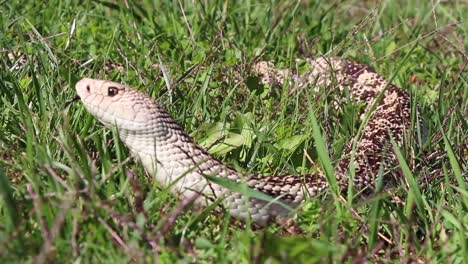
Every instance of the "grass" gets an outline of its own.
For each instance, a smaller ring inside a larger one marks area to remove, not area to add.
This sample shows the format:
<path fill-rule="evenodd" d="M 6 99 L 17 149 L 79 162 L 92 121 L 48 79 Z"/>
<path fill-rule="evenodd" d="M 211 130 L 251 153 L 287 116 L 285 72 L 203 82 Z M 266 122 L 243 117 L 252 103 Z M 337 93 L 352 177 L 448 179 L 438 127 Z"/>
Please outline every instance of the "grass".
<path fill-rule="evenodd" d="M 141 1 L 137 3 L 94 1 L 82 3 L 52 0 L 48 3 L 11 1 L 2 1 L 0 13 L 0 194 L 0 257 L 3 263 L 12 262 L 163 262 L 362 262 L 366 261 L 394 262 L 468 263 L 468 193 L 466 189 L 467 149 L 467 42 L 466 1 L 349 1 L 326 4 L 319 1 L 169 1 Z M 302 235 L 282 236 L 282 227 L 274 225 L 264 230 L 254 230 L 249 224 L 233 223 L 226 214 L 216 213 L 216 204 L 208 208 L 188 210 L 189 201 L 179 201 L 164 188 L 146 179 L 143 167 L 134 162 L 113 132 L 105 129 L 78 104 L 66 109 L 63 104 L 74 95 L 74 83 L 82 77 L 113 79 L 145 91 L 166 107 L 176 120 L 201 144 L 220 159 L 242 171 L 253 171 L 267 174 L 302 173 L 318 169 L 308 158 L 335 162 L 340 158 L 344 145 L 358 132 L 360 107 L 346 102 L 336 111 L 331 107 L 339 95 L 336 91 L 306 92 L 288 95 L 290 87 L 276 88 L 259 86 L 249 74 L 249 66 L 257 60 L 273 60 L 278 67 L 306 71 L 295 59 L 321 55 L 338 56 L 370 65 L 412 95 L 414 136 L 398 153 L 403 173 L 408 182 L 371 198 L 333 204 L 329 199 L 313 198 L 305 204 L 297 219 L 304 231 Z M 441 174 L 422 186 L 432 169 L 424 160 L 424 154 L 442 150 Z M 193 65 L 198 65 L 190 75 L 174 88 L 169 84 Z M 425 165 L 415 170 L 413 161 Z"/>

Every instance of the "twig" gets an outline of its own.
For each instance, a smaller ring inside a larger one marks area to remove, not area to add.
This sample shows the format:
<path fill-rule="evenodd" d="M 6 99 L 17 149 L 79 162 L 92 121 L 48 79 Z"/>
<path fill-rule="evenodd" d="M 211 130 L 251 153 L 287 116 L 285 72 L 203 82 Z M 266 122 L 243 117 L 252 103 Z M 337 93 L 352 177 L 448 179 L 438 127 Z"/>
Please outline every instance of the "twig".
<path fill-rule="evenodd" d="M 48 243 L 49 241 L 50 233 L 46 225 L 45 219 L 42 215 L 42 202 L 40 198 L 35 192 L 31 184 L 27 184 L 26 187 L 28 191 L 33 202 L 34 210 L 37 216 L 39 221 L 39 225 L 44 239 L 44 243 Z"/>
<path fill-rule="evenodd" d="M 106 211 L 111 217 L 114 222 L 118 225 L 122 227 L 129 227 L 139 231 L 143 238 L 149 243 L 152 248 L 153 253 L 155 258 L 157 255 L 157 253 L 159 249 L 158 244 L 154 239 L 147 234 L 148 232 L 146 231 L 140 226 L 134 222 L 127 220 L 124 216 L 120 215 L 112 210 L 111 207 L 103 203 L 98 203 L 97 206 L 102 209 Z M 155 228 L 152 224 L 148 224 L 150 230 L 151 229 L 155 229 Z"/>
<path fill-rule="evenodd" d="M 127 244 L 112 227 L 111 227 L 100 217 L 98 218 L 99 222 L 106 228 L 117 243 L 131 256 L 132 256 L 132 259 L 136 260 L 135 257 L 137 256 L 142 259 L 143 255 L 141 252 L 139 252 L 136 251 L 128 245 Z"/>
<path fill-rule="evenodd" d="M 365 222 L 363 218 L 352 208 L 349 208 L 349 209 L 351 213 L 355 218 L 361 222 L 361 224 L 365 224 Z M 384 235 L 382 233 L 378 232 L 378 236 L 391 245 L 395 244 L 388 238 Z M 347 203 L 346 199 L 342 196 L 340 195 L 339 197 L 341 201 L 345 204 L 347 204 Z"/>
<path fill-rule="evenodd" d="M 127 170 L 127 172 L 126 174 L 130 181 L 131 185 L 133 188 L 135 195 L 135 208 L 137 213 L 142 213 L 145 217 L 146 219 L 147 215 L 147 214 L 143 206 L 143 195 L 141 189 L 141 187 L 138 181 L 132 171 Z"/>
<path fill-rule="evenodd" d="M 46 263 L 49 253 L 53 251 L 53 242 L 62 229 L 65 219 L 66 214 L 72 205 L 74 200 L 72 199 L 65 198 L 59 207 L 60 208 L 58 214 L 54 220 L 53 224 L 53 228 L 44 236 L 44 243 L 42 247 L 41 252 L 36 257 L 34 263 Z M 68 195 L 70 194 L 66 192 L 65 197 L 73 197 L 73 195 Z M 31 187 L 30 193 L 33 192 Z M 37 200 L 37 195 L 36 198 Z"/>
<path fill-rule="evenodd" d="M 163 237 L 171 228 L 174 224 L 178 216 L 182 214 L 187 208 L 189 206 L 197 199 L 200 197 L 200 194 L 196 194 L 182 200 L 179 204 L 179 206 L 172 211 L 170 215 L 166 217 L 158 231 L 156 235 L 159 237 Z"/>
<path fill-rule="evenodd" d="M 185 22 L 189 31 L 190 37 L 192 44 L 192 46 L 195 46 L 195 42 L 194 35 L 187 18 L 182 4 L 180 0 L 178 2 Z"/>
<path fill-rule="evenodd" d="M 78 218 L 74 217 L 76 218 L 73 218 L 72 229 L 71 242 L 73 259 L 76 261 L 79 255 L 79 249 L 77 241 L 78 227 Z"/>
<path fill-rule="evenodd" d="M 49 174 L 58 182 L 66 189 L 67 189 L 68 192 L 72 192 L 72 189 L 68 185 L 65 180 L 64 180 L 56 173 L 54 169 L 53 169 L 47 164 L 45 164 L 44 167 Z"/>

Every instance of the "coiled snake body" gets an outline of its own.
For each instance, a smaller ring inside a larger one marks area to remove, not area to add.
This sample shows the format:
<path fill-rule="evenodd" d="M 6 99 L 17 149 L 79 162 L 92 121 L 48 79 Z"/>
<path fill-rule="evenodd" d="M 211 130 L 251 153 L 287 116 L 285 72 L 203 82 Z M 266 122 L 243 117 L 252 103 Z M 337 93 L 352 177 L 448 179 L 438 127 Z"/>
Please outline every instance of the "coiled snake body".
<path fill-rule="evenodd" d="M 319 194 L 328 188 L 328 183 L 324 175 L 320 173 L 264 177 L 257 175 L 246 176 L 221 163 L 193 142 L 192 138 L 172 119 L 165 109 L 145 94 L 121 84 L 109 81 L 84 78 L 76 84 L 77 99 L 80 98 L 87 110 L 106 126 L 111 127 L 116 126 L 121 139 L 136 158 L 140 160 L 149 174 L 154 176 L 164 186 L 172 185 L 172 191 L 184 197 L 200 196 L 194 202 L 202 206 L 207 205 L 214 198 L 225 197 L 223 203 L 233 217 L 244 220 L 249 218 L 258 225 L 263 226 L 273 219 L 288 217 L 288 210 L 279 205 L 254 198 L 247 198 L 239 193 L 234 193 L 223 187 L 207 180 L 206 175 L 216 176 L 240 182 L 244 182 L 249 186 L 273 197 L 279 197 L 282 202 L 294 207 L 300 205 L 306 197 Z M 310 61 L 311 71 L 305 74 L 289 76 L 298 85 L 316 85 L 348 90 L 355 101 L 365 103 L 368 111 L 375 102 L 375 110 L 371 113 L 361 136 L 356 143 L 353 160 L 355 171 L 353 186 L 357 191 L 374 190 L 375 180 L 381 167 L 390 172 L 398 163 L 390 143 L 391 137 L 400 146 L 410 123 L 410 100 L 406 92 L 389 83 L 365 65 L 333 59 L 318 58 Z M 347 190 L 349 181 L 348 171 L 351 155 L 351 143 L 335 169 L 338 185 L 342 191 Z M 268 72 L 259 73 L 262 80 L 281 77 L 281 73 L 272 69 Z M 270 65 L 266 63 L 257 65 L 256 69 Z"/>

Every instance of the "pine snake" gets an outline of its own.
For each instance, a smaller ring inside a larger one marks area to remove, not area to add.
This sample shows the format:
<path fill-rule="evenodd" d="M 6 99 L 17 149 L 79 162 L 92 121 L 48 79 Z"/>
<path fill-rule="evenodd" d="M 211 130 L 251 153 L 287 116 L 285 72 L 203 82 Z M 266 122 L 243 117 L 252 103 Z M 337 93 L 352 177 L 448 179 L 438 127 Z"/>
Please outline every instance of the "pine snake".
<path fill-rule="evenodd" d="M 273 220 L 287 218 L 289 211 L 283 206 L 260 199 L 245 196 L 207 180 L 206 175 L 215 176 L 246 184 L 250 187 L 271 196 L 292 207 L 298 207 L 307 197 L 314 196 L 327 190 L 329 186 L 325 176 L 320 172 L 302 175 L 265 176 L 257 175 L 243 175 L 220 162 L 196 144 L 192 139 L 171 117 L 165 109 L 148 96 L 125 85 L 110 81 L 85 78 L 76 83 L 76 100 L 80 99 L 88 111 L 107 127 L 117 127 L 119 135 L 134 157 L 140 160 L 147 172 L 155 177 L 162 186 L 171 186 L 171 191 L 184 198 L 196 196 L 195 203 L 200 206 L 205 206 L 211 203 L 214 198 L 224 198 L 223 203 L 233 217 L 243 220 L 250 219 L 259 226 L 264 226 Z M 253 71 L 266 83 L 283 83 L 287 78 L 299 86 L 319 86 L 347 91 L 356 102 L 365 104 L 367 109 L 362 115 L 362 120 L 368 111 L 372 110 L 360 138 L 356 140 L 353 158 L 351 141 L 342 158 L 335 167 L 335 175 L 341 192 L 347 191 L 349 182 L 349 167 L 351 159 L 355 169 L 355 175 L 352 180 L 354 190 L 361 192 L 368 192 L 375 189 L 377 176 L 382 167 L 386 172 L 385 181 L 389 181 L 390 175 L 397 175 L 398 161 L 390 143 L 392 138 L 400 147 L 410 126 L 410 98 L 406 92 L 389 83 L 366 65 L 335 59 L 318 58 L 309 62 L 311 70 L 304 74 L 288 74 L 284 71 L 275 69 L 270 63 L 263 62 L 256 64 Z M 375 108 L 370 108 L 375 102 Z"/>

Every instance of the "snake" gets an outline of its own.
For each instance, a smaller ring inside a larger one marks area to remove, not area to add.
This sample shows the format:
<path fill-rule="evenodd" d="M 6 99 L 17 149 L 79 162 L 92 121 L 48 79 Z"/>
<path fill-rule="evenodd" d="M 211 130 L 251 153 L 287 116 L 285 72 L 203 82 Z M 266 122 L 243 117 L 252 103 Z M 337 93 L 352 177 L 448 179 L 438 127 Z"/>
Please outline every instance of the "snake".
<path fill-rule="evenodd" d="M 256 173 L 241 173 L 226 165 L 195 143 L 191 136 L 173 119 L 167 110 L 154 99 L 142 92 L 123 84 L 107 80 L 84 78 L 75 83 L 76 96 L 70 101 L 81 101 L 87 111 L 106 127 L 117 129 L 119 137 L 129 150 L 132 156 L 142 163 L 147 173 L 156 179 L 161 186 L 168 187 L 178 198 L 193 199 L 195 205 L 205 207 L 220 199 L 222 205 L 233 218 L 251 222 L 259 226 L 265 226 L 280 219 L 291 219 L 291 208 L 297 208 L 308 199 L 328 191 L 331 186 L 324 172 L 318 170 L 313 173 L 285 175 L 263 175 Z M 361 134 L 350 140 L 341 157 L 334 167 L 334 174 L 339 192 L 344 193 L 351 188 L 358 193 L 370 193 L 376 190 L 377 180 L 381 175 L 386 183 L 401 177 L 399 165 L 394 146 L 401 147 L 411 126 L 410 96 L 407 92 L 390 83 L 374 71 L 370 66 L 342 59 L 321 57 L 313 59 L 308 59 L 309 69 L 306 73 L 292 73 L 277 69 L 269 62 L 258 62 L 253 68 L 252 72 L 257 75 L 264 85 L 284 84 L 287 79 L 299 87 L 323 87 L 327 89 L 337 89 L 347 94 L 355 102 L 365 106 L 359 118 L 364 122 Z M 213 181 L 213 177 L 230 182 L 242 184 L 255 191 L 268 196 L 276 200 L 269 200 L 235 190 L 219 182 Z"/>

